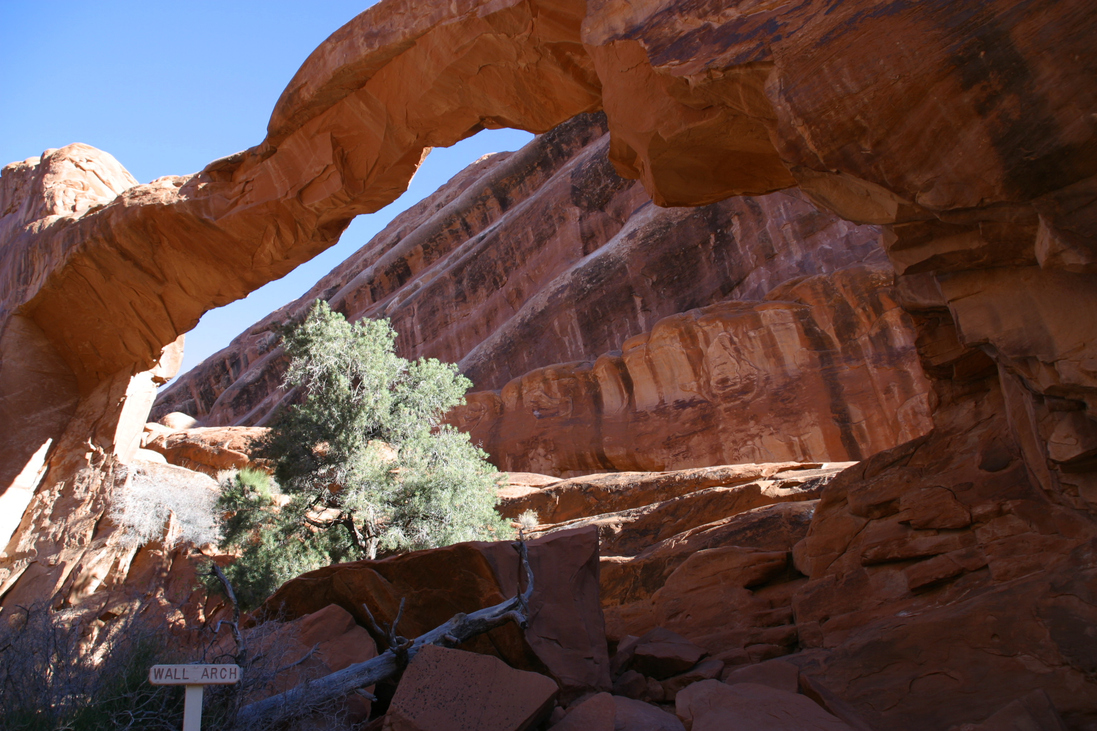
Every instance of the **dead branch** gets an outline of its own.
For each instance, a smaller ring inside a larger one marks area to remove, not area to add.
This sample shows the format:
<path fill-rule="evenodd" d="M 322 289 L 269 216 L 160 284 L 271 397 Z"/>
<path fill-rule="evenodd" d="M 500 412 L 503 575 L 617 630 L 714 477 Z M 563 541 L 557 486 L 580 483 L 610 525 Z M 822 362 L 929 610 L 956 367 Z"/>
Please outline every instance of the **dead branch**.
<path fill-rule="evenodd" d="M 239 628 L 240 620 L 240 611 L 233 587 L 219 566 L 213 561 L 209 561 L 211 570 L 221 584 L 226 596 L 232 607 L 232 621 L 219 620 L 214 631 L 215 636 L 219 634 L 221 625 L 224 621 L 230 627 L 237 649 L 234 659 L 237 665 L 243 667 L 246 663 L 247 651 L 242 634 Z"/>
<path fill-rule="evenodd" d="M 527 548 L 525 542 L 517 542 L 513 545 L 519 554 L 526 585 L 523 591 L 520 582 L 516 596 L 494 606 L 478 610 L 470 614 L 459 613 L 443 624 L 411 641 L 396 635 L 395 628 L 399 618 L 384 633 L 366 607 L 366 612 L 377 633 L 390 639 L 390 648 L 375 658 L 355 664 L 317 680 L 296 687 L 288 691 L 245 706 L 239 711 L 238 720 L 246 724 L 272 721 L 277 718 L 293 715 L 294 709 L 309 707 L 336 699 L 396 675 L 411 661 L 422 647 L 429 645 L 453 647 L 503 624 L 513 621 L 523 628 L 527 627 L 529 599 L 533 590 L 533 575 L 529 564 Z"/>

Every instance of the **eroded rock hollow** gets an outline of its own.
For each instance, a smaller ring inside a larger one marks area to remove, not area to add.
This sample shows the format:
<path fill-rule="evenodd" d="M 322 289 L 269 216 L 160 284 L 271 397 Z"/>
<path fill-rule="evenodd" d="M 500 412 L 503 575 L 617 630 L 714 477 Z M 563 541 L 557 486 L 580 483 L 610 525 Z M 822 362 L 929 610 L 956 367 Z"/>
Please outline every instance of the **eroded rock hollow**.
<path fill-rule="evenodd" d="M 376 210 L 399 195 L 427 147 L 448 145 L 485 127 L 512 126 L 544 134 L 579 115 L 603 112 L 608 141 L 595 120 L 542 139 L 540 150 L 482 162 L 419 210 L 439 224 L 387 232 L 354 270 L 338 270 L 317 290 L 353 314 L 388 314 L 404 326 L 404 352 L 457 358 L 482 388 L 459 419 L 498 453 L 524 454 L 522 465 L 559 473 L 752 461 L 869 458 L 825 485 L 803 539 L 776 549 L 793 557 L 771 573 L 736 555 L 648 570 L 620 622 L 680 618 L 695 585 L 733 586 L 734 601 L 781 629 L 741 651 L 749 662 L 788 653 L 806 696 L 871 728 L 943 728 L 1002 716 L 1020 694 L 1039 689 L 1043 710 L 1079 730 L 1097 725 L 1094 575 L 1097 565 L 1097 261 L 1097 10 L 1083 0 L 864 3 L 502 2 L 421 3 L 392 0 L 365 12 L 322 44 L 289 82 L 260 144 L 192 174 L 137 185 L 110 155 L 76 144 L 6 167 L 0 182 L 0 497 L 7 543 L 0 565 L 0 601 L 6 606 L 46 597 L 58 604 L 88 602 L 172 556 L 120 551 L 105 512 L 116 478 L 135 456 L 156 387 L 176 369 L 181 337 L 206 310 L 244 295 L 332 244 L 353 216 Z M 245 356 L 220 375 L 213 365 L 174 396 L 212 423 L 257 423 L 273 405 L 261 327 L 235 346 Z M 461 198 L 468 214 L 520 227 L 522 208 L 544 225 L 512 240 L 446 234 L 445 212 Z M 528 179 L 553 207 L 513 184 L 514 206 L 501 217 L 481 183 L 536 155 Z M 481 251 L 512 257 L 515 281 L 461 301 L 491 269 Z M 689 252 L 658 227 L 713 235 L 737 220 L 741 229 L 724 241 L 691 234 Z M 690 430 L 741 434 L 731 447 L 686 437 Z M 604 181 L 569 201 L 566 174 Z M 780 220 L 789 234 L 767 255 L 764 234 Z M 583 256 L 562 256 L 548 242 L 566 241 Z M 412 250 L 437 257 L 409 270 Z M 778 430 L 750 411 L 780 416 Z M 688 287 L 662 278 L 688 271 Z M 467 309 L 438 308 L 439 295 Z"/>

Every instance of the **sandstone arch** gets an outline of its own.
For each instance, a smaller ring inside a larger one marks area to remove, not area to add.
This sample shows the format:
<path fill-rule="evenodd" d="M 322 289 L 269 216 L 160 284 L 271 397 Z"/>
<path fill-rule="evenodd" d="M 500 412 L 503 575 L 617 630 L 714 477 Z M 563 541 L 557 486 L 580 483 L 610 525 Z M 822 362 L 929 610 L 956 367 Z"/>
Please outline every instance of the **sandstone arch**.
<path fill-rule="evenodd" d="M 131 456 L 156 381 L 171 372 L 177 339 L 208 309 L 238 298 L 333 244 L 351 217 L 382 207 L 400 192 L 428 146 L 451 144 L 483 127 L 512 126 L 542 132 L 581 112 L 604 108 L 613 138 L 612 159 L 620 172 L 640 178 L 660 203 L 693 204 L 798 185 L 815 200 L 851 220 L 889 225 L 889 256 L 902 278 L 904 305 L 919 323 L 922 359 L 937 382 L 938 428 L 960 434 L 974 420 L 998 419 L 1024 460 L 1026 500 L 1091 515 L 1097 504 L 1097 317 L 1097 194 L 1097 56 L 1091 50 L 1097 11 L 1084 0 L 1002 0 L 978 4 L 898 0 L 890 4 L 755 1 L 732 4 L 511 1 L 434 4 L 390 0 L 361 15 L 326 41 L 302 67 L 276 106 L 265 142 L 198 172 L 137 187 L 102 154 L 74 145 L 4 170 L 0 218 L 0 349 L 30 337 L 58 373 L 28 389 L 20 369 L 0 369 L 1 413 L 16 414 L 4 429 L 50 440 L 48 471 L 0 565 L 0 594 L 6 603 L 60 592 L 75 602 L 118 569 L 97 531 L 105 482 L 75 484 L 71 477 L 90 460 Z M 832 570 L 836 550 L 820 538 L 800 558 L 813 577 Z M 40 447 L 35 439 L 18 448 L 3 476 L 19 475 Z M 1002 460 L 993 443 L 971 459 L 990 475 Z M 48 172 L 72 166 L 72 196 Z"/>

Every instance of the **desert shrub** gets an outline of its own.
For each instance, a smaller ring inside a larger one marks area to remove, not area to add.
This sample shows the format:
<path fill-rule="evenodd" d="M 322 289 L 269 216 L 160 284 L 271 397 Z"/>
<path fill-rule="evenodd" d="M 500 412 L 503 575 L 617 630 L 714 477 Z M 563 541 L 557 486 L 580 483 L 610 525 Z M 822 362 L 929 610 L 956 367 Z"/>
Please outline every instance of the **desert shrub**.
<path fill-rule="evenodd" d="M 214 663 L 241 662 L 241 682 L 233 686 L 207 686 L 204 693 L 203 728 L 225 731 L 266 731 L 266 727 L 248 726 L 237 721 L 236 712 L 244 704 L 283 690 L 286 683 L 295 684 L 320 677 L 319 667 L 301 655 L 302 647 L 280 622 L 268 620 L 244 631 L 245 645 L 242 651 L 231 639 L 227 625 L 188 634 L 186 644 L 166 623 L 153 624 L 127 616 L 118 617 L 96 634 L 72 612 L 58 612 L 43 606 L 6 610 L 0 617 L 0 729 L 7 731 L 177 731 L 182 724 L 184 693 L 182 686 L 152 686 L 147 679 L 152 665 L 195 662 Z M 339 702 L 329 702 L 287 710 L 287 715 L 304 716 L 316 727 L 338 729 L 345 710 Z M 279 721 L 278 728 L 288 731 L 294 726 Z"/>
<path fill-rule="evenodd" d="M 92 643 L 82 637 L 84 626 L 72 616 L 42 607 L 6 611 L 0 618 L 0 696 L 3 708 L 2 727 L 11 731 L 97 731 L 101 729 L 176 729 L 182 714 L 182 693 L 174 688 L 151 686 L 147 679 L 148 668 L 154 664 L 180 661 L 165 633 L 131 621 L 122 620 Z"/>
<path fill-rule="evenodd" d="M 441 422 L 446 412 L 461 402 L 471 384 L 453 365 L 426 358 L 410 362 L 395 354 L 395 333 L 387 321 L 362 320 L 353 324 L 318 300 L 301 323 L 284 333 L 284 345 L 290 360 L 283 385 L 304 390 L 301 402 L 284 410 L 274 423 L 265 452 L 276 461 L 276 477 L 284 496 L 243 483 L 238 475 L 223 487 L 219 507 L 226 546 L 242 551 L 240 559 L 226 569 L 244 606 L 254 606 L 288 578 L 321 565 L 471 540 L 509 537 L 509 528 L 494 511 L 499 474 L 467 436 Z"/>
<path fill-rule="evenodd" d="M 133 544 L 141 544 L 162 538 L 169 516 L 174 515 L 178 530 L 177 539 L 199 545 L 216 541 L 219 536 L 214 510 L 218 495 L 216 481 L 206 475 L 170 465 L 147 463 L 131 470 L 128 479 L 113 500 L 110 517 L 125 530 L 125 539 Z"/>

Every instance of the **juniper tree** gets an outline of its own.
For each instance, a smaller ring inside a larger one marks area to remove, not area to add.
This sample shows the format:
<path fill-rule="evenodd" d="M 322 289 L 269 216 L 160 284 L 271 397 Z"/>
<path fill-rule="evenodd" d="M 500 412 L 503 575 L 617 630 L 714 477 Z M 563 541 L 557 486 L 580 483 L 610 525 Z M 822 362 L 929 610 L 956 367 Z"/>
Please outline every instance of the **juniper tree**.
<path fill-rule="evenodd" d="M 226 544 L 243 549 L 242 557 L 227 570 L 246 603 L 257 603 L 285 580 L 297 574 L 330 563 L 376 557 L 379 553 L 426 548 L 469 540 L 503 538 L 510 530 L 494 511 L 499 474 L 467 436 L 441 421 L 445 413 L 461 402 L 471 383 L 454 366 L 432 359 L 406 360 L 395 354 L 395 332 L 387 321 L 364 319 L 352 324 L 319 299 L 300 324 L 284 333 L 284 346 L 290 360 L 283 385 L 303 390 L 301 402 L 284 410 L 273 425 L 266 451 L 276 458 L 276 477 L 284 495 L 255 475 L 239 475 L 227 481 L 219 505 L 226 517 L 221 521 Z"/>

